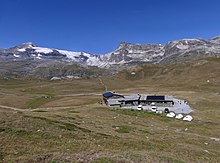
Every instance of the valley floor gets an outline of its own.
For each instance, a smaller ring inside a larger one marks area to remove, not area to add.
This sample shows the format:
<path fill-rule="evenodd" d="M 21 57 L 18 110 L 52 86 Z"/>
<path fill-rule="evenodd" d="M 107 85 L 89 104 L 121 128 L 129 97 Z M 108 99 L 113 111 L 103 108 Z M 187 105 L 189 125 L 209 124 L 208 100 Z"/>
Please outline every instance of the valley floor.
<path fill-rule="evenodd" d="M 116 77 L 111 80 L 107 78 L 103 78 L 103 82 L 107 85 L 108 89 L 124 94 L 130 94 L 138 92 L 145 94 L 165 94 L 189 101 L 194 111 L 192 114 L 195 119 L 191 122 L 187 122 L 175 119 L 168 118 L 163 115 L 156 115 L 149 112 L 111 109 L 98 103 L 102 99 L 101 94 L 105 89 L 98 79 L 94 79 L 52 82 L 46 81 L 0 80 L 0 162 L 109 162 L 220 162 L 220 143 L 219 139 L 220 123 L 220 96 L 217 94 L 218 88 L 204 89 L 180 87 L 174 87 L 169 85 L 153 84 L 145 80 L 137 81 L 125 81 Z"/>

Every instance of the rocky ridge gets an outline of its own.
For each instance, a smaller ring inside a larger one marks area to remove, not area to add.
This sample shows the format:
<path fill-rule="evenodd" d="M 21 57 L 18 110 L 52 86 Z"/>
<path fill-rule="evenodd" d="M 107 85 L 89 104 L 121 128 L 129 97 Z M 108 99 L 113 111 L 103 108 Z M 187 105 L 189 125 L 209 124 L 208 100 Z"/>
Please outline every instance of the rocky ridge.
<path fill-rule="evenodd" d="M 164 45 L 160 44 L 133 44 L 125 42 L 120 43 L 118 47 L 114 51 L 110 53 L 99 55 L 92 54 L 83 52 L 77 52 L 62 50 L 51 48 L 40 47 L 30 42 L 10 48 L 4 49 L 0 49 L 0 62 L 1 66 L 0 75 L 5 76 L 3 75 L 9 74 L 24 75 L 24 76 L 32 74 L 33 76 L 37 72 L 45 71 L 43 76 L 48 78 L 53 76 L 51 74 L 60 76 L 66 74 L 64 75 L 82 76 L 84 69 L 94 69 L 95 66 L 97 70 L 98 69 L 113 69 L 117 71 L 119 67 L 124 67 L 135 64 L 146 63 L 160 64 L 167 63 L 174 63 L 187 61 L 192 60 L 203 57 L 220 57 L 220 36 L 215 37 L 207 40 L 199 38 L 193 39 L 183 39 L 179 40 L 171 41 Z M 80 73 L 72 71 L 76 66 L 76 64 Z M 101 72 L 97 74 L 102 75 Z M 57 70 L 56 66 L 59 65 Z M 64 71 L 60 71 L 61 68 Z M 95 72 L 92 73 L 95 75 Z"/>

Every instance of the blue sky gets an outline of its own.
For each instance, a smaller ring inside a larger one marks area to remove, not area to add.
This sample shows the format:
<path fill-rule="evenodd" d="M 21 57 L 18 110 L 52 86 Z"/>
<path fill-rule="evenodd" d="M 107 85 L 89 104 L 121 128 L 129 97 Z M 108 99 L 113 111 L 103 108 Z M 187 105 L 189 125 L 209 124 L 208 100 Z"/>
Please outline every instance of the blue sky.
<path fill-rule="evenodd" d="M 164 44 L 169 41 L 184 38 L 203 38 L 207 39 L 220 34 L 220 0 L 129 0 L 0 0 L 0 47 L 3 48 L 11 47 L 26 42 L 32 42 L 40 46 L 77 51 L 83 51 L 97 54 L 106 53 L 114 50 L 120 42 L 141 43 L 159 43 Z"/>

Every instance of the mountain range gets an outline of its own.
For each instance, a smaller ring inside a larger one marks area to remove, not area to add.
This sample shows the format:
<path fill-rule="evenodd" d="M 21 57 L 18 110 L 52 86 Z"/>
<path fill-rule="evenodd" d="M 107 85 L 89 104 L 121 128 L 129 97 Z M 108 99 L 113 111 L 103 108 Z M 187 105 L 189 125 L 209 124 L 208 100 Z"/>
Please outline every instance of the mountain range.
<path fill-rule="evenodd" d="M 184 39 L 171 41 L 164 45 L 160 44 L 133 44 L 125 42 L 120 43 L 118 47 L 112 52 L 105 54 L 98 55 L 82 52 L 77 52 L 62 50 L 51 48 L 40 47 L 30 42 L 26 43 L 10 48 L 4 49 L 0 49 L 0 75 L 3 76 L 7 75 L 22 76 L 27 76 L 31 75 L 34 76 L 40 72 L 44 74 L 43 77 L 49 78 L 53 76 L 78 76 L 83 77 L 83 73 L 85 76 L 89 75 L 84 72 L 91 68 L 102 72 L 102 69 L 117 69 L 117 68 L 139 63 L 151 63 L 155 64 L 172 63 L 187 61 L 203 57 L 220 57 L 220 35 L 208 40 L 199 38 L 193 39 Z M 103 74 L 94 71 L 92 76 Z M 76 68 L 81 73 L 76 72 Z M 88 73 L 91 73 L 90 69 Z"/>

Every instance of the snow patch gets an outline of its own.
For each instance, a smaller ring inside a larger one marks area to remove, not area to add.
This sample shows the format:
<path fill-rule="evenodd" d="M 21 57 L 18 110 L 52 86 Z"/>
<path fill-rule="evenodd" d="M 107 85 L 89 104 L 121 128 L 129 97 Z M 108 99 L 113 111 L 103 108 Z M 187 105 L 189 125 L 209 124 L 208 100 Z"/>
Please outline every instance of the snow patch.
<path fill-rule="evenodd" d="M 61 50 L 57 50 L 59 53 L 67 56 L 67 58 L 74 60 L 76 60 L 75 56 L 76 57 L 77 57 L 81 55 L 81 52 L 76 52 Z"/>
<path fill-rule="evenodd" d="M 49 80 L 61 80 L 61 78 L 59 77 L 53 77 Z"/>
<path fill-rule="evenodd" d="M 77 58 L 81 55 L 82 55 L 89 58 L 88 59 L 86 62 L 87 65 L 92 66 L 101 66 L 102 62 L 99 60 L 97 56 L 94 56 L 88 53 L 80 52 L 76 52 L 61 50 L 56 50 L 61 54 L 66 55 L 66 57 L 72 60 L 77 61 Z"/>
<path fill-rule="evenodd" d="M 25 52 L 27 50 L 25 48 L 21 48 L 21 49 L 16 50 L 20 52 Z"/>
<path fill-rule="evenodd" d="M 35 52 L 40 53 L 45 53 L 46 54 L 51 53 L 54 51 L 52 49 L 39 47 L 32 47 L 32 49 L 35 49 Z"/>
<path fill-rule="evenodd" d="M 177 47 L 179 49 L 184 50 L 189 48 L 189 45 L 178 44 Z"/>
<path fill-rule="evenodd" d="M 189 39 L 186 38 L 181 40 L 188 41 L 201 41 L 198 39 L 193 39 L 187 38 Z"/>
<path fill-rule="evenodd" d="M 98 58 L 94 56 L 95 57 L 91 57 L 91 55 L 87 61 L 87 65 L 94 66 L 98 66 L 102 63 L 98 60 Z"/>
<path fill-rule="evenodd" d="M 80 79 L 82 77 L 77 76 L 73 76 L 69 75 L 65 77 L 68 79 Z"/>
<path fill-rule="evenodd" d="M 14 54 L 13 55 L 14 57 L 19 58 L 21 56 Z"/>
<path fill-rule="evenodd" d="M 39 59 L 43 59 L 41 57 L 43 56 L 40 54 L 38 54 L 36 58 Z"/>
<path fill-rule="evenodd" d="M 33 43 L 31 42 L 26 42 L 28 43 L 23 43 L 23 46 L 24 44 L 26 48 L 32 48 L 33 47 Z"/>

